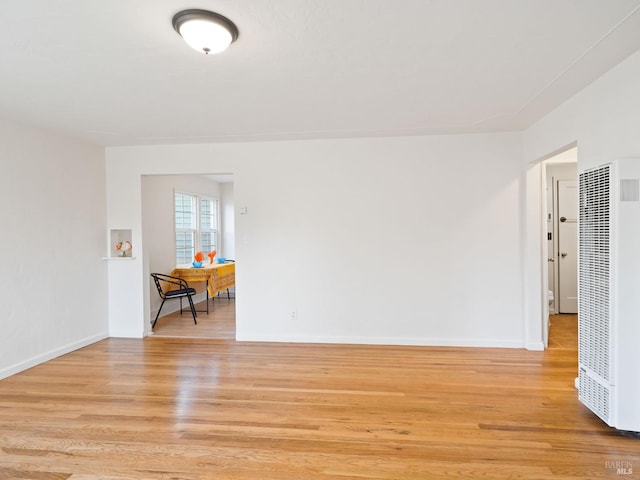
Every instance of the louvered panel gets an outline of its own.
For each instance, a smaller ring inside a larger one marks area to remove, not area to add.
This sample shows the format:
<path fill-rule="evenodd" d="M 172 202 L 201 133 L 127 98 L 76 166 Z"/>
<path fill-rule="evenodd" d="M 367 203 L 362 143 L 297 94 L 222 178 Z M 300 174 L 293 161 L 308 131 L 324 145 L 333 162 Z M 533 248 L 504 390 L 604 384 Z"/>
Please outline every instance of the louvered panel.
<path fill-rule="evenodd" d="M 608 165 L 579 174 L 579 181 L 579 300 L 578 304 L 579 318 L 579 363 L 581 367 L 580 380 L 580 399 L 603 419 L 609 418 L 609 396 L 607 388 L 602 385 L 611 384 L 610 343 L 611 329 L 610 306 L 611 240 L 611 167 Z"/>
<path fill-rule="evenodd" d="M 588 407 L 602 419 L 609 424 L 611 420 L 610 415 L 611 389 L 610 387 L 602 384 L 590 376 L 582 367 L 579 371 L 579 400 Z"/>

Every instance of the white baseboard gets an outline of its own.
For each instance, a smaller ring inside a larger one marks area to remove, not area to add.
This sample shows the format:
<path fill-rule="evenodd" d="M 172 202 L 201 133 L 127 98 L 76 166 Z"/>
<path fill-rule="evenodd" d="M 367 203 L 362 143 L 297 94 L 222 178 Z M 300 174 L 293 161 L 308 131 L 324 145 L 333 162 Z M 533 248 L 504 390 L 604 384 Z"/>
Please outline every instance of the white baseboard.
<path fill-rule="evenodd" d="M 477 339 L 431 338 L 399 337 L 345 337 L 333 336 L 329 337 L 323 336 L 322 337 L 299 335 L 284 335 L 280 336 L 274 335 L 250 334 L 245 335 L 241 333 L 237 332 L 235 340 L 239 341 L 289 343 L 316 343 L 339 344 L 378 345 L 413 346 L 475 347 L 496 348 L 526 348 L 522 342 L 514 341 L 491 339 Z"/>
<path fill-rule="evenodd" d="M 136 327 L 136 330 L 109 330 L 109 338 L 136 338 L 140 339 L 144 337 L 144 333 Z"/>
<path fill-rule="evenodd" d="M 543 342 L 531 342 L 526 345 L 526 349 L 532 351 L 543 351 L 545 350 Z"/>
<path fill-rule="evenodd" d="M 109 337 L 108 333 L 106 331 L 97 335 L 83 339 L 78 341 L 36 356 L 8 367 L 0 370 L 0 379 L 2 379 L 23 371 L 50 360 L 105 339 Z"/>

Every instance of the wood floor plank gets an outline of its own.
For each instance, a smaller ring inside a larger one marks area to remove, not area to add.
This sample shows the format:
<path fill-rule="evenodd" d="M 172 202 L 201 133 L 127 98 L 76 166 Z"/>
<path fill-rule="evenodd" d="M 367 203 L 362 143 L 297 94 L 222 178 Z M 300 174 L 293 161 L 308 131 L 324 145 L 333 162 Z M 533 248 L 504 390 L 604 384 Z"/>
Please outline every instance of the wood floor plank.
<path fill-rule="evenodd" d="M 157 479 L 309 479 L 314 480 L 472 478 L 495 479 L 583 479 L 616 478 L 616 461 L 638 466 L 628 478 L 640 475 L 640 440 L 610 429 L 578 402 L 573 383 L 577 368 L 575 316 L 553 318 L 549 350 L 541 352 L 507 349 L 244 343 L 228 339 L 151 337 L 144 339 L 108 339 L 0 381 L 0 479 L 105 480 Z"/>
<path fill-rule="evenodd" d="M 188 309 L 181 314 L 177 312 L 160 317 L 153 331 L 154 335 L 166 337 L 195 338 L 211 338 L 229 340 L 235 340 L 235 301 L 234 292 L 229 300 L 225 293 L 221 293 L 214 299 L 209 299 L 209 314 L 206 313 L 206 303 L 202 301 L 195 305 L 198 323 L 194 324 L 193 319 Z"/>

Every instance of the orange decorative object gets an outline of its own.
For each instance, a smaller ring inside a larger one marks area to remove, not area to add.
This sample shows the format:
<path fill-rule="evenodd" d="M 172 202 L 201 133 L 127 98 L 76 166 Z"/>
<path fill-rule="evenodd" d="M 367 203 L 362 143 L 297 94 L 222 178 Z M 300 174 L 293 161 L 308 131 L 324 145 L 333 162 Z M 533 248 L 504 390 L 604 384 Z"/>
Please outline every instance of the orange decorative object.
<path fill-rule="evenodd" d="M 200 262 L 202 262 L 204 260 L 204 256 L 202 252 L 197 252 L 194 257 L 195 261 Z"/>
<path fill-rule="evenodd" d="M 207 254 L 210 260 L 210 264 L 212 264 L 216 254 L 217 253 L 216 250 L 214 250 Z"/>

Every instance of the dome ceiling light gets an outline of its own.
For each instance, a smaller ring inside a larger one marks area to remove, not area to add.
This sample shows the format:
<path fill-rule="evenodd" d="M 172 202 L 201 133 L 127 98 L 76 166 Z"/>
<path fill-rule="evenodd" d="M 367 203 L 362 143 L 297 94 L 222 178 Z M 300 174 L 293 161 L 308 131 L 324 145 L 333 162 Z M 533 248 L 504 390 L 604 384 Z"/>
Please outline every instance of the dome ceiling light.
<path fill-rule="evenodd" d="M 233 42 L 238 38 L 239 32 L 234 23 L 227 18 L 219 14 L 206 10 L 190 9 L 178 12 L 174 16 L 172 22 L 174 28 L 183 38 L 187 44 L 197 51 L 207 54 L 214 54 L 222 52 Z"/>

